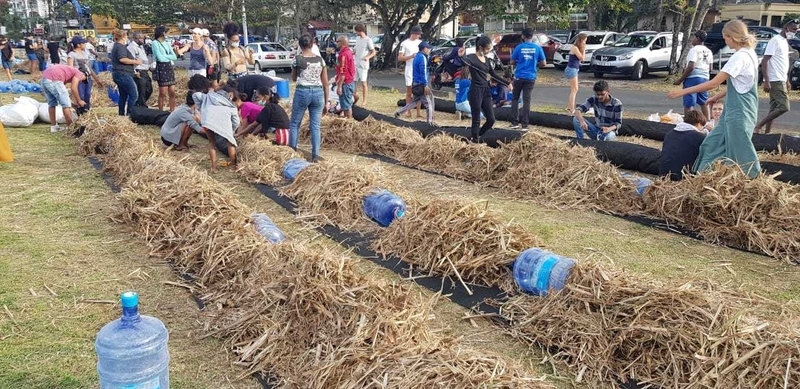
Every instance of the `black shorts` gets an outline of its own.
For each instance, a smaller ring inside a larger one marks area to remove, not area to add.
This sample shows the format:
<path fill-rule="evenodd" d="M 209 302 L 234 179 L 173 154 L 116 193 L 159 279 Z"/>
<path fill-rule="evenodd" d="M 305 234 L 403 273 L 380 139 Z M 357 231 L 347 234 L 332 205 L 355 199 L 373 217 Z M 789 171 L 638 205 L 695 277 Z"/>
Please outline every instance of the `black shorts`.
<path fill-rule="evenodd" d="M 176 146 L 175 144 L 170 142 L 164 138 L 162 136 L 161 138 L 162 142 L 165 146 L 169 147 L 170 146 Z"/>

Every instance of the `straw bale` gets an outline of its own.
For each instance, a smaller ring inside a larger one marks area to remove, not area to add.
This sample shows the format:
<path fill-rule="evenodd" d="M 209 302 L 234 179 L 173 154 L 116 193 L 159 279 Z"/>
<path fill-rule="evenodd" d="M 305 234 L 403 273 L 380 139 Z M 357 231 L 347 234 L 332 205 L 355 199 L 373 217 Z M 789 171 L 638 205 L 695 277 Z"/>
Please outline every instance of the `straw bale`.
<path fill-rule="evenodd" d="M 741 297 L 715 291 L 707 285 L 684 285 L 676 287 L 641 281 L 635 282 L 623 273 L 607 269 L 595 264 L 580 263 L 573 269 L 564 290 L 545 299 L 528 296 L 515 296 L 502 306 L 503 315 L 512 321 L 512 333 L 519 338 L 548 349 L 559 363 L 567 366 L 584 380 L 611 387 L 617 377 L 632 377 L 645 384 L 668 388 L 707 387 L 730 388 L 756 388 L 781 387 L 786 372 L 792 388 L 800 384 L 800 366 L 786 366 L 789 358 L 796 360 L 800 354 L 797 334 L 773 334 L 767 331 L 767 324 L 743 311 Z"/>
<path fill-rule="evenodd" d="M 351 166 L 346 169 L 329 161 L 324 161 L 312 165 L 301 171 L 289 185 L 280 188 L 281 194 L 294 200 L 299 206 L 301 212 L 307 216 L 312 216 L 315 224 L 331 224 L 347 230 L 354 228 L 357 223 L 367 220 L 363 210 L 363 197 L 379 188 L 390 189 L 381 184 L 376 173 L 368 169 L 356 166 Z"/>
<path fill-rule="evenodd" d="M 539 246 L 538 239 L 519 225 L 502 220 L 500 216 L 489 210 L 486 202 L 466 203 L 454 200 L 435 200 L 425 204 L 412 206 L 404 217 L 394 222 L 379 234 L 378 239 L 373 242 L 373 250 L 385 256 L 394 255 L 406 262 L 433 274 L 459 278 L 463 282 L 489 286 L 498 286 L 509 291 L 513 289 L 513 280 L 509 266 L 523 249 Z"/>
<path fill-rule="evenodd" d="M 796 166 L 800 166 L 800 154 L 797 154 L 791 151 L 787 152 L 762 152 L 764 151 L 758 153 L 758 157 L 760 161 L 774 162 L 778 163 L 782 163 Z"/>
<path fill-rule="evenodd" d="M 370 117 L 362 121 L 358 121 L 327 115 L 322 118 L 322 133 L 325 144 L 330 145 L 341 151 L 349 153 L 373 153 L 399 159 L 408 149 L 412 149 L 424 143 L 423 137 L 415 130 L 404 127 L 397 127 Z M 300 131 L 307 131 L 307 127 Z"/>
<path fill-rule="evenodd" d="M 93 107 L 110 107 L 117 106 L 110 99 L 108 96 L 107 90 L 105 86 L 101 87 L 98 83 L 94 83 L 92 89 L 92 93 L 90 101 L 90 105 Z M 103 72 L 96 75 L 106 86 L 116 87 L 114 81 L 113 83 L 111 72 Z"/>
<path fill-rule="evenodd" d="M 237 160 L 239 168 L 239 172 L 245 176 L 250 182 L 255 182 L 276 185 L 283 182 L 282 169 L 287 160 L 294 158 L 302 158 L 301 154 L 285 146 L 274 145 L 271 141 L 252 136 L 247 136 L 239 142 L 239 146 L 237 149 Z"/>
<path fill-rule="evenodd" d="M 411 148 L 407 148 L 402 154 L 401 160 L 412 166 L 438 172 L 469 181 L 486 183 L 492 181 L 498 174 L 497 165 L 493 163 L 498 153 L 498 149 L 488 147 L 484 145 L 467 143 L 464 139 L 457 139 L 445 134 L 438 134 L 428 138 Z"/>
<path fill-rule="evenodd" d="M 796 186 L 774 180 L 771 176 L 762 174 L 752 180 L 737 166 L 719 162 L 714 169 L 698 175 L 687 175 L 681 182 L 656 181 L 645 194 L 647 213 L 687 227 L 699 233 L 709 241 L 759 252 L 797 264 L 800 254 L 800 189 Z"/>
<path fill-rule="evenodd" d="M 85 126 L 85 131 L 79 140 L 80 144 L 79 149 L 82 155 L 104 154 L 109 151 L 116 134 L 133 131 L 137 129 L 136 124 L 130 121 L 128 117 L 124 116 L 103 116 L 91 111 L 81 116 L 77 121 L 76 126 Z"/>
<path fill-rule="evenodd" d="M 636 194 L 633 184 L 620 176 L 616 168 L 611 164 L 597 160 L 593 149 L 570 145 L 566 142 L 557 140 L 537 132 L 529 132 L 519 141 L 503 145 L 495 160 L 496 164 L 506 167 L 507 171 L 497 180 L 501 187 L 521 197 L 534 198 L 538 201 L 558 207 L 579 208 L 588 208 L 628 214 L 635 212 L 642 207 L 641 200 Z"/>

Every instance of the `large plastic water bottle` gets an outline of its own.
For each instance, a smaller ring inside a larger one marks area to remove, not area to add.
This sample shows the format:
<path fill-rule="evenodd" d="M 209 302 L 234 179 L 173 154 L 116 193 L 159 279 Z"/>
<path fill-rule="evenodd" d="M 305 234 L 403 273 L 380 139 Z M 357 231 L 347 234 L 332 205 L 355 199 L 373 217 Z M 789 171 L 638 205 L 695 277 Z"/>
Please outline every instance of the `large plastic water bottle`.
<path fill-rule="evenodd" d="M 168 333 L 163 323 L 157 318 L 138 314 L 138 294 L 134 292 L 126 292 L 121 295 L 122 317 L 107 324 L 99 331 L 95 345 L 98 361 L 97 366 L 101 389 L 169 389 L 169 372 Z"/>
<path fill-rule="evenodd" d="M 363 209 L 366 215 L 383 227 L 387 227 L 396 219 L 403 217 L 406 211 L 406 205 L 400 197 L 387 190 L 382 190 L 365 196 L 363 200 Z"/>
<path fill-rule="evenodd" d="M 636 186 L 636 192 L 639 196 L 643 196 L 646 190 L 653 182 L 649 179 L 644 177 L 640 177 L 629 173 L 621 172 L 620 176 L 628 180 Z"/>
<path fill-rule="evenodd" d="M 525 292 L 544 297 L 551 290 L 559 291 L 563 288 L 570 271 L 575 264 L 574 260 L 560 256 L 548 251 L 537 248 L 531 248 L 524 251 L 518 256 L 513 265 L 513 275 L 518 286 Z"/>
<path fill-rule="evenodd" d="M 285 238 L 282 232 L 267 215 L 260 213 L 254 213 L 251 218 L 258 233 L 268 241 L 274 244 L 282 242 Z"/>
<path fill-rule="evenodd" d="M 283 177 L 292 182 L 297 175 L 297 174 L 312 164 L 303 159 L 298 158 L 294 158 L 289 160 L 284 164 L 283 171 Z"/>

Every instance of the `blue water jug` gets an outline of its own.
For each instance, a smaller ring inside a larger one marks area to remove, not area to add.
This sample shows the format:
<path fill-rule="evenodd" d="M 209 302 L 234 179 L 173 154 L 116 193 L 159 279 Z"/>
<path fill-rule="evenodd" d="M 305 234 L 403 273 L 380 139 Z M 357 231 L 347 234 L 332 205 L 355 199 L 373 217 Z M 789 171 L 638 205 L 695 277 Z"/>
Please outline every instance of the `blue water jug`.
<path fill-rule="evenodd" d="M 312 164 L 303 159 L 297 158 L 293 158 L 286 162 L 283 168 L 283 177 L 292 182 L 298 174 Z"/>
<path fill-rule="evenodd" d="M 529 293 L 543 297 L 546 296 L 549 290 L 553 290 L 558 291 L 563 289 L 570 271 L 575 264 L 574 260 L 560 256 L 548 251 L 537 248 L 531 248 L 520 253 L 513 265 L 513 272 L 514 278 L 517 284 L 524 292 Z"/>
<path fill-rule="evenodd" d="M 279 79 L 277 80 L 276 81 L 276 89 L 278 96 L 282 99 L 288 99 L 290 95 L 289 80 L 283 79 Z"/>
<path fill-rule="evenodd" d="M 628 180 L 636 186 L 636 192 L 639 196 L 643 196 L 646 190 L 652 183 L 650 179 L 643 177 L 636 176 L 632 174 L 621 172 L 620 176 Z"/>
<path fill-rule="evenodd" d="M 16 94 L 22 94 L 27 93 L 27 90 L 24 84 L 17 84 L 12 86 L 12 92 Z"/>
<path fill-rule="evenodd" d="M 269 242 L 274 244 L 282 242 L 285 238 L 282 232 L 267 215 L 260 213 L 254 213 L 251 217 L 256 231 Z"/>
<path fill-rule="evenodd" d="M 28 93 L 37 93 L 41 92 L 41 88 L 39 84 L 33 83 L 29 83 L 25 85 L 25 86 Z"/>
<path fill-rule="evenodd" d="M 0 82 L 0 92 L 3 93 L 8 93 L 12 91 L 12 86 L 10 83 L 6 82 Z"/>
<path fill-rule="evenodd" d="M 387 190 L 382 190 L 365 196 L 363 200 L 363 209 L 366 215 L 383 227 L 387 227 L 395 220 L 403 217 L 406 211 L 406 205 L 400 197 Z"/>
<path fill-rule="evenodd" d="M 101 389 L 169 389 L 169 372 L 168 333 L 163 323 L 159 319 L 138 314 L 138 294 L 134 292 L 126 292 L 121 295 L 122 317 L 107 324 L 99 331 L 95 344 L 98 361 L 97 366 Z"/>
<path fill-rule="evenodd" d="M 120 99 L 119 91 L 115 88 L 110 87 L 112 86 L 107 86 L 107 93 L 110 100 L 115 104 L 119 104 L 119 97 Z"/>

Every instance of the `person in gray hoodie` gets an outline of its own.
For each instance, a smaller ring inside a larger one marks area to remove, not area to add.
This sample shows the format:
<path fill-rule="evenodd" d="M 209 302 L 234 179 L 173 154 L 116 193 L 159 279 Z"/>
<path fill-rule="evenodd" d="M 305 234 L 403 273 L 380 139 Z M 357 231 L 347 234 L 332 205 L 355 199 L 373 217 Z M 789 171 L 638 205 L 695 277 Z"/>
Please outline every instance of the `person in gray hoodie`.
<path fill-rule="evenodd" d="M 236 102 L 240 99 L 237 91 L 231 87 L 227 85 L 217 91 L 211 91 L 206 94 L 198 92 L 193 95 L 197 109 L 200 113 L 202 127 L 206 132 L 209 143 L 209 151 L 212 172 L 217 172 L 216 137 L 223 137 L 227 142 L 227 149 L 231 167 L 236 169 L 236 150 L 237 144 L 234 134 L 240 123 L 240 118 Z"/>
<path fill-rule="evenodd" d="M 665 136 L 659 161 L 659 174 L 663 177 L 668 177 L 673 181 L 679 181 L 683 179 L 683 170 L 692 168 L 699 154 L 700 146 L 703 142 L 707 133 L 704 129 L 706 122 L 705 116 L 699 111 L 695 110 L 691 110 L 686 113 L 683 122 L 678 124 L 674 129 L 668 131 Z"/>

